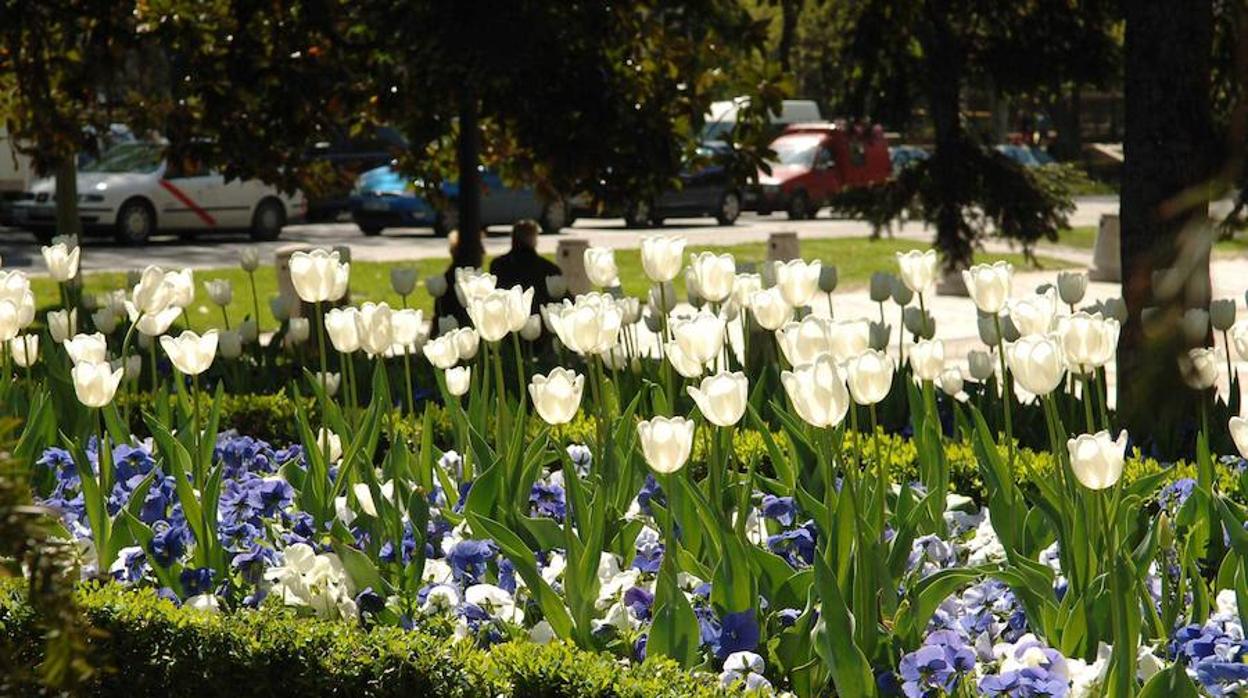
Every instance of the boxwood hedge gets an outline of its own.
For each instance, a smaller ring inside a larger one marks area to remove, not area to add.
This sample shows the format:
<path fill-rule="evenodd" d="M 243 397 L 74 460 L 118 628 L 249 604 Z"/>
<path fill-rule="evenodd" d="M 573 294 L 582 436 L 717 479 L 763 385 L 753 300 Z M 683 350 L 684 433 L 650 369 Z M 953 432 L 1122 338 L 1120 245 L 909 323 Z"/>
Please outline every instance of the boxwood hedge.
<path fill-rule="evenodd" d="M 691 674 L 668 660 L 652 660 L 640 665 L 626 665 L 607 655 L 582 651 L 563 643 L 540 645 L 526 641 L 508 642 L 484 649 L 421 629 L 407 631 L 389 626 L 366 629 L 351 623 L 300 618 L 275 606 L 223 615 L 181 608 L 147 590 L 128 590 L 114 584 L 82 586 L 76 598 L 93 631 L 88 640 L 90 661 L 96 669 L 83 695 L 136 697 L 194 695 L 198 698 L 258 696 L 567 696 L 624 697 L 729 695 L 710 674 Z M 34 667 L 42 660 L 43 636 L 35 613 L 26 602 L 20 583 L 0 584 L 0 657 L 7 661 L 1 667 Z M 7 678 L 0 678 L 0 695 L 39 695 L 32 670 L 25 674 L 10 670 Z"/>

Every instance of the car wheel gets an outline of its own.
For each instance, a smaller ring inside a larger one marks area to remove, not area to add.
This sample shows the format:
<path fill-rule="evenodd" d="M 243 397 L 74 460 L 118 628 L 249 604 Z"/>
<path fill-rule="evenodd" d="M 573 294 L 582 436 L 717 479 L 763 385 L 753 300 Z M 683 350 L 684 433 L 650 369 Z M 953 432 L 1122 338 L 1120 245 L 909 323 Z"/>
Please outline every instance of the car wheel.
<path fill-rule="evenodd" d="M 376 237 L 382 234 L 384 227 L 376 225 L 357 224 L 364 235 L 368 237 Z"/>
<path fill-rule="evenodd" d="M 790 220 L 802 220 L 810 217 L 809 204 L 805 192 L 799 191 L 793 194 L 789 201 L 787 208 L 787 215 Z"/>
<path fill-rule="evenodd" d="M 270 241 L 275 240 L 279 237 L 286 222 L 286 215 L 285 208 L 281 202 L 272 198 L 268 198 L 261 201 L 254 212 L 250 231 L 251 239 L 258 241 Z"/>
<path fill-rule="evenodd" d="M 723 194 L 716 217 L 717 222 L 722 225 L 733 225 L 739 216 L 741 209 L 741 204 L 739 195 L 733 191 L 728 191 Z"/>
<path fill-rule="evenodd" d="M 155 215 L 151 206 L 146 200 L 136 198 L 126 201 L 119 210 L 115 225 L 115 237 L 121 244 L 140 244 L 146 241 L 155 231 L 156 224 Z"/>
<path fill-rule="evenodd" d="M 543 234 L 557 234 L 565 227 L 569 225 L 567 211 L 567 204 L 562 200 L 556 200 L 546 205 L 542 213 L 540 223 Z"/>
<path fill-rule="evenodd" d="M 452 201 L 451 207 L 438 211 L 433 227 L 434 233 L 437 237 L 447 237 L 451 231 L 458 227 L 458 210 Z"/>
<path fill-rule="evenodd" d="M 636 201 L 628 205 L 624 215 L 626 226 L 632 228 L 641 228 L 648 227 L 653 224 L 653 220 L 652 209 L 650 203 L 646 201 Z"/>

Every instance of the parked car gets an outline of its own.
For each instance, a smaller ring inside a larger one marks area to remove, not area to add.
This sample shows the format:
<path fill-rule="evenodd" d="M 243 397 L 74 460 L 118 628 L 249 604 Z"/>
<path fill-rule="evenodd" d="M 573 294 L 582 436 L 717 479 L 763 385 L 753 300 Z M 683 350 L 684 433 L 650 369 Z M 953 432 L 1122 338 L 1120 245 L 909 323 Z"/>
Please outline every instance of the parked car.
<path fill-rule="evenodd" d="M 917 146 L 907 145 L 901 145 L 889 148 L 889 153 L 893 177 L 897 175 L 904 169 L 919 162 L 927 160 L 930 156 L 927 151 Z"/>
<path fill-rule="evenodd" d="M 770 164 L 771 173 L 760 170 L 758 177 L 759 184 L 747 199 L 747 206 L 765 215 L 777 210 L 786 210 L 790 219 L 812 218 L 830 197 L 846 188 L 868 185 L 885 181 L 891 176 L 892 169 L 886 140 L 880 127 L 850 129 L 841 123 L 819 122 L 790 125 L 770 146 L 777 156 Z"/>
<path fill-rule="evenodd" d="M 1019 144 L 1003 144 L 995 146 L 995 149 L 1007 157 L 1025 167 L 1035 167 L 1054 163 L 1054 159 L 1048 153 L 1041 149 Z"/>
<path fill-rule="evenodd" d="M 679 176 L 683 184 L 678 188 L 669 189 L 653 200 L 638 200 L 628 204 L 622 214 L 628 227 L 643 227 L 662 224 L 664 219 L 675 217 L 713 217 L 722 225 L 733 225 L 742 210 L 742 191 L 732 176 L 728 161 L 734 156 L 731 147 L 721 142 L 708 142 L 699 145 L 694 158 Z"/>
<path fill-rule="evenodd" d="M 341 213 L 349 211 L 351 191 L 358 177 L 363 173 L 378 167 L 389 164 L 408 147 L 406 139 L 395 129 L 388 127 L 379 127 L 366 136 L 351 138 L 344 133 L 338 134 L 331 139 L 316 143 L 304 156 L 310 162 L 324 161 L 331 166 L 333 178 L 314 190 L 308 192 L 309 201 L 307 219 L 315 222 L 336 220 Z"/>
<path fill-rule="evenodd" d="M 254 240 L 275 240 L 288 222 L 304 217 L 307 202 L 301 193 L 287 194 L 257 180 L 230 180 L 190 157 L 174 163 L 164 158 L 165 144 L 151 141 L 135 141 L 116 144 L 79 170 L 77 181 L 79 213 L 85 232 L 111 232 L 120 243 L 140 244 L 158 231 L 190 235 L 204 231 L 247 230 Z M 41 240 L 51 239 L 55 232 L 55 181 L 49 177 L 35 182 L 13 206 L 12 215 L 15 224 L 29 229 Z"/>
<path fill-rule="evenodd" d="M 458 193 L 458 183 L 448 182 L 441 187 L 447 203 L 438 207 L 417 193 L 417 185 L 389 166 L 382 166 L 361 174 L 349 203 L 352 218 L 366 236 L 380 235 L 388 227 L 431 227 L 436 235 L 445 236 L 459 224 L 455 203 Z M 567 200 L 544 201 L 530 188 L 515 189 L 507 187 L 496 173 L 487 171 L 482 174 L 481 219 L 484 226 L 510 224 L 525 217 L 538 220 L 544 233 L 553 234 L 572 223 L 571 206 Z"/>

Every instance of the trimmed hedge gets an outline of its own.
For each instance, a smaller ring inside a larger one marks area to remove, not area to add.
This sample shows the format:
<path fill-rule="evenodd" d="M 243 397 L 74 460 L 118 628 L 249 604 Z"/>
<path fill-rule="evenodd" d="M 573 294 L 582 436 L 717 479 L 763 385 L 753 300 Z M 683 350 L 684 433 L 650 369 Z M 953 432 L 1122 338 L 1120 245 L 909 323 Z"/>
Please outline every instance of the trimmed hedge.
<path fill-rule="evenodd" d="M 78 603 L 97 634 L 90 639 L 91 662 L 99 670 L 82 693 L 95 696 L 178 696 L 237 698 L 244 696 L 569 696 L 622 697 L 730 695 L 709 675 L 692 675 L 666 659 L 635 666 L 621 664 L 608 655 L 582 651 L 563 643 L 540 645 L 525 641 L 507 642 L 485 650 L 420 629 L 408 631 L 386 626 L 366 630 L 354 624 L 295 617 L 291 612 L 274 607 L 228 614 L 216 614 L 179 608 L 148 590 L 131 591 L 110 583 L 104 586 L 84 585 L 77 594 Z M 21 666 L 34 667 L 42 660 L 43 634 L 19 584 L 0 584 L 0 651 Z M 34 695 L 41 692 L 31 678 L 18 677 L 5 687 L 15 695 Z"/>

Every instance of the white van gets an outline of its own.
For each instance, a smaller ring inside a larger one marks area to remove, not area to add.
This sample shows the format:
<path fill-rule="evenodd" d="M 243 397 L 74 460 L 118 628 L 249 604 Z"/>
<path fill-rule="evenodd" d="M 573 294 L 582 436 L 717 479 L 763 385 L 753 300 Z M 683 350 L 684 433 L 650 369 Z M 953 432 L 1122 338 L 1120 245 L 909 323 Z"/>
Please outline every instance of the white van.
<path fill-rule="evenodd" d="M 748 106 L 749 97 L 739 97 L 732 100 L 713 102 L 707 115 L 702 135 L 702 141 L 722 140 L 727 141 L 731 140 L 731 133 L 736 124 L 740 110 Z M 776 134 L 782 131 L 790 124 L 808 122 L 819 122 L 823 120 L 818 104 L 812 100 L 782 100 L 779 112 L 770 112 L 770 122 Z"/>
<path fill-rule="evenodd" d="M 13 142 L 2 124 L 0 126 L 0 225 L 8 223 L 12 203 L 26 191 L 35 178 L 29 157 L 17 152 Z"/>

